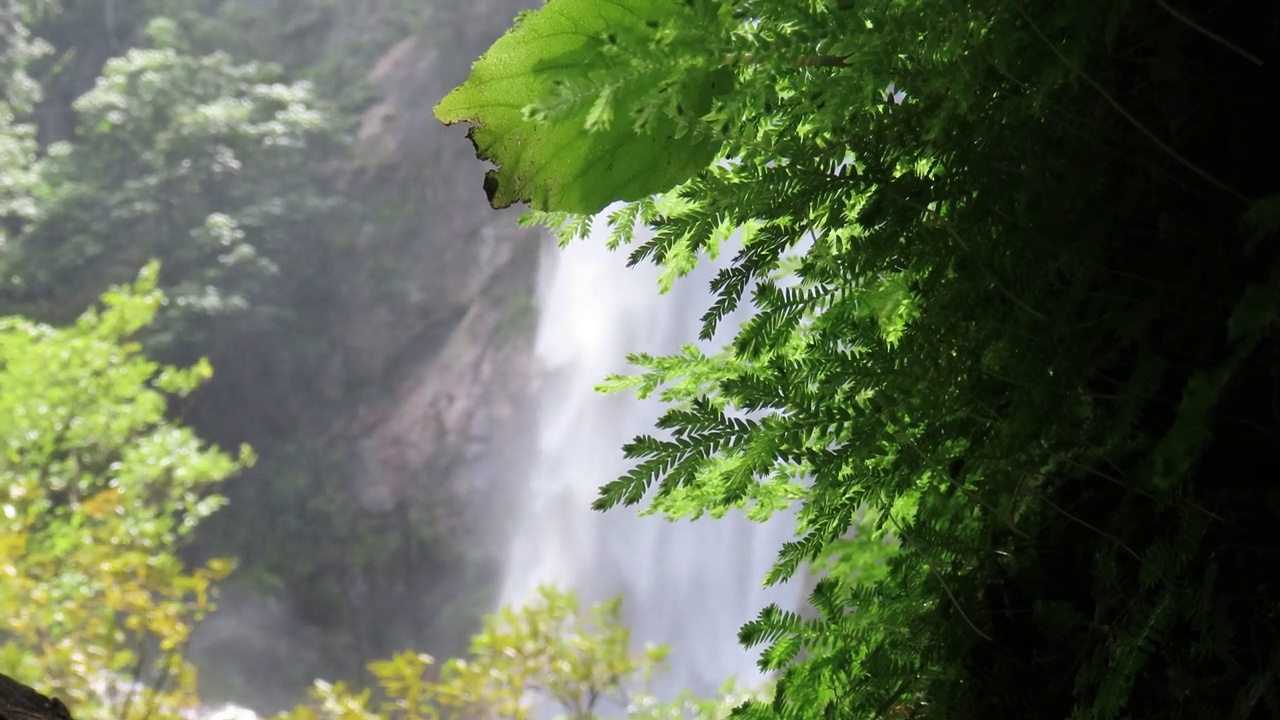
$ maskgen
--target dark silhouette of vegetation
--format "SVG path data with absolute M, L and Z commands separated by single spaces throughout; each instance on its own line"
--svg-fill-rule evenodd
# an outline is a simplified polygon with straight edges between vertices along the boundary
M 498 165 L 485 184 L 494 201 L 527 200 L 568 236 L 589 234 L 582 213 L 630 196 L 600 194 L 618 168 L 677 187 L 611 210 L 612 243 L 631 243 L 631 263 L 653 261 L 677 278 L 702 256 L 732 247 L 733 261 L 711 284 L 718 298 L 704 316 L 704 339 L 735 307 L 750 302 L 755 311 L 722 356 L 635 357 L 640 375 L 612 381 L 671 401 L 654 435 L 629 444 L 635 470 L 603 488 L 598 508 L 643 502 L 678 516 L 755 505 L 761 515 L 799 495 L 800 537 L 782 548 L 770 583 L 838 554 L 809 599 L 819 615 L 811 620 L 774 606 L 741 630 L 742 643 L 764 647 L 761 666 L 783 672 L 775 699 L 739 709 L 745 718 L 1259 718 L 1279 715 L 1280 495 L 1277 308 L 1280 301 L 1279 115 L 1264 89 L 1280 87 L 1280 10 L 1254 3 L 782 2 L 551 0 L 492 48 L 436 111 L 444 121 L 470 121 L 478 150 Z M 665 162 L 710 143 L 718 158 L 697 172 Z M 884 556 L 882 537 L 899 543 L 883 573 L 863 575 L 859 555 Z M 595 27 L 604 6 L 627 16 L 614 32 Z M 580 135 L 587 149 L 557 153 L 567 132 Z M 733 82 L 710 82 L 729 63 Z M 633 241 L 637 221 L 650 235 Z

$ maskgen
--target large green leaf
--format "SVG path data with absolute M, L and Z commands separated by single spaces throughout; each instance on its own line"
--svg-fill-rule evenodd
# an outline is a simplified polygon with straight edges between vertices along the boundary
M 486 175 L 485 189 L 494 208 L 522 201 L 539 210 L 593 213 L 616 200 L 634 200 L 672 188 L 708 166 L 719 146 L 712 135 L 698 128 L 698 118 L 710 109 L 712 97 L 727 90 L 733 75 L 708 53 L 705 26 L 685 4 L 671 0 L 550 0 L 543 8 L 523 14 L 514 27 L 474 64 L 470 77 L 435 106 L 436 117 L 448 124 L 467 121 L 478 156 L 498 165 Z

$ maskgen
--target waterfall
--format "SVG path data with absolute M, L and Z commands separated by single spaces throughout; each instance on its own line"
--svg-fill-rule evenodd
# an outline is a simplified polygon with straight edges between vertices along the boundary
M 747 684 L 757 683 L 756 652 L 737 645 L 737 630 L 770 601 L 796 608 L 800 593 L 794 586 L 762 589 L 762 581 L 783 542 L 793 535 L 794 519 L 780 514 L 764 525 L 737 516 L 673 523 L 660 516 L 638 517 L 634 507 L 618 507 L 604 514 L 589 509 L 600 485 L 624 473 L 632 464 L 622 457 L 621 446 L 638 433 L 651 433 L 663 406 L 657 401 L 639 401 L 632 395 L 605 396 L 592 390 L 608 373 L 632 371 L 623 354 L 638 351 L 664 355 L 697 338 L 700 317 L 711 302 L 707 284 L 715 268 L 707 264 L 682 280 L 666 295 L 659 295 L 656 270 L 648 265 L 626 268 L 626 253 L 606 251 L 602 222 L 598 221 L 591 238 L 560 249 L 547 242 L 540 281 L 536 353 L 544 373 L 525 500 L 516 511 L 501 600 L 504 604 L 525 602 L 541 582 L 577 591 L 583 603 L 621 594 L 634 643 L 670 643 L 669 673 L 660 678 L 653 689 L 667 698 L 684 688 L 709 697 L 730 675 Z

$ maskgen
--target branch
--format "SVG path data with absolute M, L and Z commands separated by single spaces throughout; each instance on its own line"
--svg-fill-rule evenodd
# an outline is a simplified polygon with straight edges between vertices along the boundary
M 1023 8 L 1019 7 L 1017 11 L 1028 24 L 1031 29 L 1072 72 L 1080 77 L 1097 92 L 1118 112 L 1153 143 L 1165 153 L 1212 185 L 1245 203 L 1251 203 L 1249 198 L 1212 175 L 1182 155 L 1162 140 L 1126 109 L 1096 81 L 1086 73 L 1075 66 L 1039 28 Z
M 982 631 L 969 617 L 951 590 L 942 574 L 934 567 L 934 563 L 926 562 L 926 566 L 929 573 L 933 574 L 951 601 L 958 613 L 974 632 L 988 642 L 994 642 L 992 638 Z M 914 547 L 918 548 L 922 554 L 926 555 L 926 559 L 932 560 L 924 546 L 913 541 L 890 511 L 886 515 L 902 537 Z
M 1258 57 L 1248 52 L 1231 42 L 1211 31 L 1175 9 L 1162 0 L 1157 0 L 1157 4 L 1180 21 L 1248 61 L 1260 67 L 1264 66 L 1263 61 Z

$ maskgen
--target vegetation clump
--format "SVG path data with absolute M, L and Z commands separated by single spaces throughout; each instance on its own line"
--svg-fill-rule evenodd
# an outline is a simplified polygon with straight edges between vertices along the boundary
M 146 360 L 133 337 L 152 321 L 164 298 L 155 288 L 158 266 L 151 264 L 132 285 L 117 288 L 102 296 L 103 308 L 86 311 L 71 327 L 55 328 L 18 317 L 0 318 L 0 569 L 0 672 L 40 684 L 74 708 L 78 717 L 142 718 L 156 712 L 172 715 L 197 705 L 195 672 L 184 654 L 193 626 L 213 608 L 215 584 L 231 571 L 231 562 L 219 559 L 191 569 L 176 554 L 182 540 L 224 501 L 216 491 L 218 483 L 254 460 L 247 447 L 236 458 L 201 442 L 191 430 L 169 419 L 170 401 L 180 401 L 211 375 L 207 362 L 183 369 Z
M 278 716 L 275 720 L 432 720 L 463 717 L 479 720 L 528 720 L 551 713 L 566 720 L 598 720 L 620 716 L 636 720 L 722 720 L 739 700 L 762 693 L 735 692 L 733 680 L 727 682 L 719 699 L 700 699 L 687 695 L 662 703 L 644 689 L 671 650 L 665 646 L 649 646 L 637 653 L 631 647 L 630 634 L 622 618 L 622 598 L 596 602 L 584 611 L 573 593 L 544 585 L 527 605 L 505 607 L 484 619 L 482 629 L 472 637 L 467 656 L 451 659 L 437 667 L 432 656 L 409 651 L 368 665 L 380 691 L 355 690 L 342 683 L 316 682 L 309 702 Z
M 617 2 L 645 19 L 624 33 L 596 32 L 584 2 L 553 0 L 518 22 L 436 110 L 442 121 L 471 121 L 479 150 L 497 164 L 495 205 L 523 198 L 568 240 L 589 235 L 590 216 L 609 202 L 610 245 L 630 245 L 630 263 L 658 263 L 671 283 L 704 257 L 735 253 L 710 285 L 717 298 L 702 318 L 704 340 L 740 305 L 752 312 L 723 354 L 709 356 L 692 347 L 672 357 L 633 356 L 639 374 L 606 385 L 659 394 L 671 405 L 650 435 L 626 446 L 635 469 L 603 487 L 596 507 L 640 504 L 677 517 L 749 507 L 759 518 L 796 501 L 801 534 L 782 548 L 768 583 L 784 581 L 808 563 L 833 561 L 810 597 L 816 619 L 771 606 L 741 630 L 742 643 L 762 647 L 761 668 L 782 672 L 774 700 L 739 708 L 745 718 L 1264 717 L 1280 713 L 1276 520 L 1280 519 L 1276 310 L 1280 299 L 1280 188 L 1276 180 L 1275 112 L 1258 90 L 1275 86 L 1277 9 L 1245 4 L 1087 3 L 714 0 Z M 555 151 L 567 132 L 589 145 L 631 135 L 617 156 L 665 191 L 638 199 L 619 192 L 579 200 L 616 177 L 614 165 Z M 570 41 L 534 31 L 552 20 L 577 28 L 573 64 L 507 62 L 513 47 L 530 58 Z M 669 174 L 668 155 L 695 156 L 710 144 L 715 160 L 688 174 Z M 708 68 L 728 69 L 733 81 L 703 87 Z M 882 538 L 897 542 L 882 571 L 865 574 L 885 552 Z M 700 106 L 665 100 L 698 92 Z

